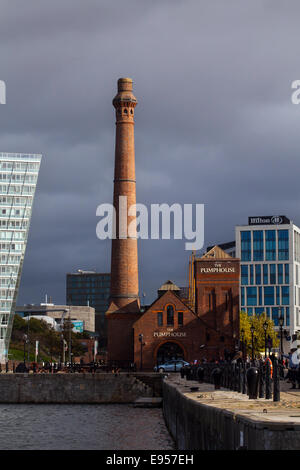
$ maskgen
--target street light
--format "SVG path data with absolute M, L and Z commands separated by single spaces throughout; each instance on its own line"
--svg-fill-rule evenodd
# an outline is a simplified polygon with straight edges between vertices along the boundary
M 242 327 L 241 331 L 241 335 L 242 347 L 242 357 L 244 361 L 244 337 L 245 331 Z
M 279 321 L 280 331 L 280 357 L 282 360 L 283 348 L 283 331 L 284 319 L 284 315 L 282 315 L 282 308 L 280 308 L 279 311 L 280 312 L 278 320 Z
M 252 361 L 254 361 L 254 334 L 255 328 L 253 324 L 252 324 L 250 328 L 251 333 L 252 349 Z
M 139 335 L 139 341 L 141 346 L 140 349 L 140 370 L 142 370 L 143 358 L 143 344 L 144 346 L 143 339 L 143 335 L 141 332 Z
M 24 366 L 26 366 L 26 359 L 25 354 L 26 356 L 26 351 L 27 335 L 25 334 L 23 335 L 24 349 L 24 354 L 23 358 Z
M 264 333 L 265 337 L 265 359 L 267 356 L 267 335 L 268 323 L 266 319 L 265 322 L 263 324 Z

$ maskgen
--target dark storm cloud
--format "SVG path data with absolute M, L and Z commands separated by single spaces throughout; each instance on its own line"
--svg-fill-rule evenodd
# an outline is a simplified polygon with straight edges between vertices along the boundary
M 114 115 L 111 103 L 119 76 L 128 76 L 134 78 L 134 90 L 139 102 L 136 112 L 136 156 L 138 201 L 143 203 L 160 202 L 205 203 L 205 245 L 234 239 L 234 225 L 246 223 L 248 215 L 285 214 L 299 224 L 298 201 L 300 193 L 299 183 L 300 107 L 291 104 L 291 81 L 300 78 L 297 50 L 300 35 L 298 21 L 300 10 L 299 2 L 263 1 L 137 0 L 54 0 L 50 2 L 38 0 L 0 0 L 0 78 L 7 83 L 7 105 L 0 107 L 0 151 L 40 152 L 44 155 L 40 174 L 22 279 L 19 302 L 39 302 L 47 291 L 55 302 L 65 302 L 65 273 L 79 268 L 109 270 L 110 244 L 96 239 L 96 206 L 112 200 L 114 144 Z M 188 254 L 184 249 L 184 241 L 141 241 L 139 250 L 141 289 L 150 301 L 160 283 L 170 278 L 180 284 L 186 283 Z

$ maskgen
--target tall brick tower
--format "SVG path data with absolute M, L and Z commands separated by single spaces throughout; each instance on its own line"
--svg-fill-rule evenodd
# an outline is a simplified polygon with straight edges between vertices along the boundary
M 116 112 L 116 132 L 115 155 L 114 188 L 114 205 L 116 212 L 116 238 L 112 240 L 110 305 L 106 314 L 108 326 L 108 361 L 133 361 L 133 331 L 132 326 L 134 322 L 139 317 L 140 305 L 138 294 L 138 265 L 137 242 L 136 234 L 132 233 L 128 236 L 127 228 L 136 218 L 136 214 L 123 216 L 122 223 L 120 216 L 128 213 L 128 208 L 136 203 L 135 157 L 134 146 L 134 111 L 137 101 L 132 92 L 132 80 L 128 78 L 119 78 L 118 83 L 118 92 L 113 101 Z

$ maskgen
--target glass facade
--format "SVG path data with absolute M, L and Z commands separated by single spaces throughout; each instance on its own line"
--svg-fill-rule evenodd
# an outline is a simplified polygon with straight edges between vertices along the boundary
M 276 260 L 276 231 L 274 230 L 266 230 L 265 233 L 266 240 L 265 244 L 266 256 L 266 260 Z
M 263 259 L 263 231 L 261 230 L 255 230 L 257 231 L 253 231 L 253 260 L 256 261 L 262 261 Z
M 293 296 L 300 306 L 300 286 L 298 295 L 298 291 L 290 286 L 291 277 L 293 272 L 290 267 L 291 262 L 289 248 L 291 230 L 279 227 L 281 225 L 274 225 L 269 228 L 256 226 L 241 228 L 237 235 L 239 242 L 237 256 L 241 258 L 241 307 L 250 314 L 260 314 L 264 312 L 272 319 L 274 315 L 274 321 L 278 323 L 278 312 L 281 307 L 285 317 L 285 322 L 284 326 L 288 326 L 290 322 L 290 306 L 294 299 L 290 298 Z M 298 258 L 300 263 L 300 235 L 294 231 L 294 253 Z M 294 273 L 297 280 L 297 285 L 300 278 L 297 266 Z
M 288 230 L 278 230 L 278 259 L 281 260 L 288 260 L 289 258 L 289 243 Z
M 41 159 L 41 155 L 0 153 L 0 258 L 0 362 L 6 362 L 7 358 L 13 320 L 26 246 L 31 216 L 33 200 L 37 182 Z
M 251 231 L 242 231 L 241 234 L 241 260 L 244 261 L 251 261 Z
M 107 330 L 105 314 L 109 306 L 110 286 L 110 273 L 100 273 L 84 271 L 80 271 L 77 273 L 73 273 L 67 274 L 66 299 L 67 305 L 82 306 L 88 305 L 95 308 L 95 329 L 99 335 L 99 346 L 106 346 L 107 342 Z

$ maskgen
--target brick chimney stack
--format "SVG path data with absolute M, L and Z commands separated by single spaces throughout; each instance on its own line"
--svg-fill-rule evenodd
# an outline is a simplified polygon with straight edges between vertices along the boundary
M 138 265 L 137 242 L 136 235 L 132 237 L 128 237 L 128 233 L 126 229 L 136 218 L 136 213 L 132 216 L 128 216 L 128 208 L 136 203 L 135 157 L 134 144 L 134 111 L 137 101 L 132 92 L 132 80 L 129 78 L 120 78 L 118 81 L 118 92 L 113 101 L 113 105 L 116 110 L 116 132 L 115 155 L 114 188 L 114 197 L 113 201 L 116 212 L 116 239 L 112 239 L 111 266 L 111 280 L 110 303 L 109 311 L 136 312 L 139 310 L 138 283 Z M 123 221 L 123 229 L 120 223 L 120 203 L 122 207 L 124 217 Z
M 116 214 L 116 238 L 112 240 L 110 303 L 106 313 L 108 341 L 108 360 L 117 363 L 133 360 L 133 324 L 140 315 L 140 302 L 138 294 L 139 289 L 138 282 L 138 264 L 137 241 L 136 233 L 131 231 L 128 237 L 128 228 L 133 221 L 135 227 L 136 213 L 128 217 L 128 208 L 136 203 L 135 159 L 134 142 L 134 112 L 137 101 L 132 92 L 132 80 L 128 78 L 119 78 L 118 83 L 118 92 L 113 101 L 116 112 L 115 168 L 114 173 L 114 196 L 113 201 Z M 121 222 L 120 217 L 122 213 L 124 217 Z

